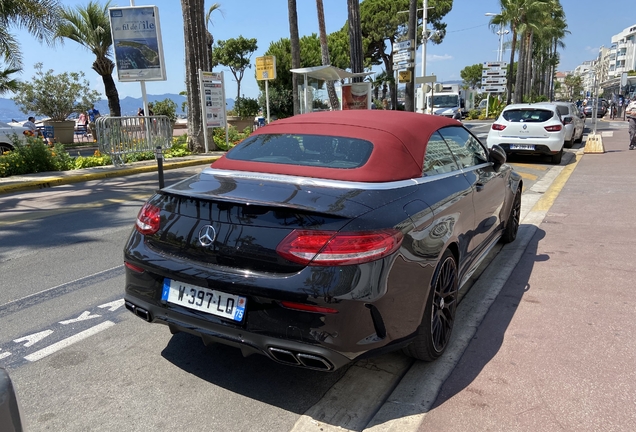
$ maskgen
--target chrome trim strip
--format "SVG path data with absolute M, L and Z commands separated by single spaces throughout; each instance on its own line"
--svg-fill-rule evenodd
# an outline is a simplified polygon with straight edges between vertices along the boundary
M 207 167 L 200 174 L 201 176 L 208 175 L 218 177 L 229 177 L 233 179 L 240 178 L 251 180 L 259 180 L 275 182 L 279 182 L 301 186 L 309 186 L 349 189 L 376 190 L 386 190 L 397 189 L 432 182 L 441 179 L 462 174 L 461 170 L 430 176 L 405 180 L 379 183 L 367 182 L 359 182 L 336 180 L 312 178 L 288 175 L 263 173 L 231 170 L 224 170 Z

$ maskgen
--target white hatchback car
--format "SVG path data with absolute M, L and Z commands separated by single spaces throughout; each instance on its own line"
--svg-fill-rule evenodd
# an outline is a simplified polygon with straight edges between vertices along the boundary
M 13 149 L 12 143 L 15 134 L 19 140 L 24 141 L 24 133 L 28 128 L 20 126 L 11 125 L 0 121 L 0 154 Z
M 565 136 L 565 142 L 564 146 L 567 148 L 571 148 L 574 143 L 579 143 L 583 140 L 586 116 L 577 108 L 575 104 L 570 102 L 557 101 L 555 102 L 545 102 L 540 104 L 555 105 L 564 125 L 566 131 Z
M 562 120 L 556 106 L 552 104 L 513 104 L 505 107 L 501 114 L 492 125 L 487 138 L 487 145 L 489 149 L 494 145 L 499 145 L 505 150 L 506 154 L 535 155 L 550 155 L 552 163 L 559 164 L 562 157 L 566 131 Z

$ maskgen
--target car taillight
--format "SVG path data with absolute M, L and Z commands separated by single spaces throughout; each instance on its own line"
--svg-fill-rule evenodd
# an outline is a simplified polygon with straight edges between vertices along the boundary
M 492 129 L 495 130 L 500 131 L 505 129 L 506 127 L 506 126 L 501 124 L 493 123 L 492 125 Z
M 139 233 L 146 235 L 150 235 L 155 233 L 159 230 L 160 226 L 160 209 L 152 204 L 146 203 L 139 212 L 136 223 L 136 228 Z
M 144 269 L 142 268 L 125 261 L 124 263 L 125 267 L 126 267 L 133 271 L 137 273 L 143 273 L 144 271 Z
M 386 229 L 377 231 L 349 232 L 340 233 L 333 231 L 311 230 L 295 230 L 282 240 L 276 249 L 277 253 L 290 261 L 306 265 L 327 266 L 356 264 L 373 261 L 389 255 L 400 247 L 403 237 L 402 232 L 392 229 Z
M 558 124 L 560 125 L 545 126 L 545 130 L 549 132 L 556 132 L 562 130 L 562 125 Z

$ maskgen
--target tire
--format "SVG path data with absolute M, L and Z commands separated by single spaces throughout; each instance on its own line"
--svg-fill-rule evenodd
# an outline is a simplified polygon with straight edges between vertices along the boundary
M 516 238 L 520 222 L 521 204 L 521 189 L 519 189 L 515 195 L 505 226 L 503 234 L 501 238 L 501 242 L 505 244 L 513 242 Z
M 563 153 L 563 149 L 561 149 L 557 154 L 553 155 L 551 155 L 551 163 L 556 165 L 561 163 Z
M 572 148 L 573 145 L 575 140 L 574 137 L 574 131 L 572 137 L 569 141 L 565 141 L 563 147 L 566 148 Z
M 0 143 L 0 155 L 8 151 L 12 151 L 13 150 L 13 146 L 9 144 L 5 143 Z
M 403 348 L 403 352 L 410 357 L 425 361 L 434 361 L 444 352 L 450 340 L 456 312 L 458 299 L 458 274 L 456 260 L 450 250 L 446 250 L 437 266 L 432 280 L 427 302 L 424 311 L 422 322 L 417 329 L 415 338 L 411 344 Z

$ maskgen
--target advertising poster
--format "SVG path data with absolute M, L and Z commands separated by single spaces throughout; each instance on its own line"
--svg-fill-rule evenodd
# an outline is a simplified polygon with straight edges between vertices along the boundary
M 343 84 L 342 89 L 342 110 L 346 110 L 371 109 L 371 82 L 362 82 L 360 83 Z
M 153 81 L 166 80 L 166 76 L 159 22 L 158 8 L 154 6 L 140 6 L 133 7 L 110 8 L 109 12 L 114 51 L 119 81 Z

